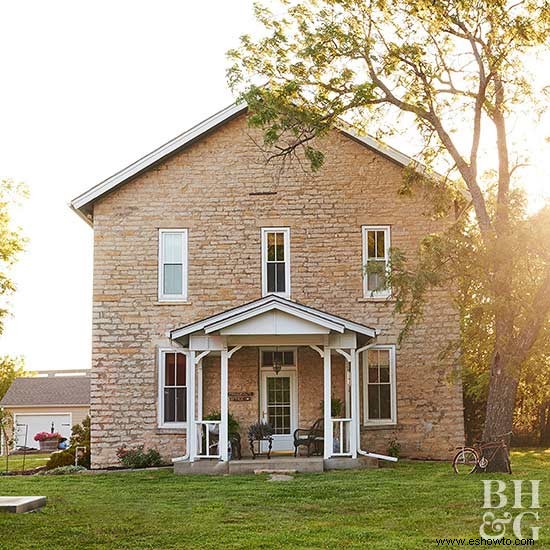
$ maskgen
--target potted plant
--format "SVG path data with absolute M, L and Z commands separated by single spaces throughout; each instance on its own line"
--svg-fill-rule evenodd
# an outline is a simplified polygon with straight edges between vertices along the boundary
M 63 436 L 57 432 L 40 432 L 34 435 L 34 440 L 39 442 L 40 449 L 41 451 L 52 452 L 57 450 L 58 442 Z

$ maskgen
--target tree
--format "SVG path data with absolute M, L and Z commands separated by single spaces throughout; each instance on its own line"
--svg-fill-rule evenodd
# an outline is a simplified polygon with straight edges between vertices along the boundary
M 0 358 L 0 400 L 4 396 L 15 378 L 25 375 L 23 358 L 13 358 L 5 356 Z
M 228 52 L 234 63 L 228 71 L 229 82 L 248 104 L 250 125 L 263 129 L 263 145 L 270 161 L 304 155 L 314 171 L 320 169 L 325 157 L 315 141 L 343 120 L 360 131 L 377 126 L 379 136 L 389 135 L 393 129 L 415 127 L 423 145 L 419 158 L 425 166 L 415 165 L 410 173 L 421 173 L 435 182 L 435 187 L 456 194 L 462 184 L 468 189 L 469 205 L 457 213 L 457 223 L 446 235 L 436 236 L 421 245 L 425 265 L 443 268 L 444 262 L 437 254 L 455 254 L 468 246 L 461 237 L 463 230 L 476 232 L 480 240 L 475 248 L 471 275 L 482 270 L 483 292 L 489 296 L 492 327 L 487 405 L 483 436 L 486 441 L 510 431 L 521 370 L 535 344 L 550 312 L 550 255 L 547 241 L 536 246 L 541 267 L 531 274 L 530 290 L 517 296 L 515 281 L 522 277 L 520 261 L 508 252 L 518 245 L 512 213 L 512 186 L 518 178 L 522 162 L 508 127 L 512 115 L 521 111 L 522 116 L 544 112 L 546 96 L 533 88 L 525 58 L 534 51 L 547 55 L 550 32 L 550 5 L 548 0 L 305 0 L 297 2 L 282 1 L 279 15 L 256 5 L 256 17 L 263 26 L 264 36 L 256 40 L 244 35 L 239 49 Z M 433 278 L 403 268 L 401 281 L 414 284 L 402 292 L 409 298 L 408 310 L 412 321 L 421 314 L 422 296 L 429 287 L 449 282 L 433 270 Z M 446 177 L 436 178 L 435 170 L 444 171 Z M 405 259 L 398 256 L 396 263 L 403 266 Z M 468 226 L 470 218 L 475 222 L 475 230 Z M 494 203 L 487 191 L 493 188 Z M 490 139 L 492 148 L 484 150 Z
M 26 188 L 21 184 L 15 184 L 12 180 L 0 180 L 0 294 L 1 304 L 5 304 L 7 299 L 15 290 L 15 285 L 10 276 L 9 271 L 24 247 L 25 241 L 22 237 L 19 229 L 13 227 L 10 211 L 27 193 Z M 7 357 L 0 357 L 0 400 L 3 396 L 15 378 L 23 373 L 23 364 L 22 359 L 15 359 Z M 3 332 L 5 319 L 9 314 L 8 308 L 4 305 L 0 305 L 0 336 Z
M 14 228 L 10 213 L 11 209 L 15 206 L 19 204 L 21 199 L 27 196 L 27 192 L 26 188 L 22 183 L 17 184 L 7 178 L 0 181 L 0 300 L 0 336 L 3 332 L 5 319 L 9 313 L 9 309 L 5 306 L 6 300 L 15 290 L 15 285 L 9 274 L 11 268 L 24 248 L 25 240 L 22 236 L 19 228 Z

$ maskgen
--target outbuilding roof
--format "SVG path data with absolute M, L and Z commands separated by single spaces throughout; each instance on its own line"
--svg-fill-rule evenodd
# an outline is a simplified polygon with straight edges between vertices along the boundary
M 28 377 L 16 378 L 0 402 L 0 407 L 30 407 L 64 405 L 90 406 L 90 379 L 86 376 L 55 376 L 53 377 Z

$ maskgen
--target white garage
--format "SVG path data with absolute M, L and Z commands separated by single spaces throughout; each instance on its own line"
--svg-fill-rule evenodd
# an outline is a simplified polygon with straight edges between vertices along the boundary
M 40 432 L 57 432 L 66 438 L 70 438 L 72 423 L 71 413 L 67 414 L 14 414 L 15 434 L 15 444 L 16 448 L 25 446 L 31 448 L 39 448 L 39 443 L 34 440 L 34 435 Z
M 34 436 L 39 432 L 58 432 L 64 437 L 70 438 L 73 425 L 80 424 L 90 413 L 90 378 L 86 375 L 59 375 L 51 374 L 47 376 L 24 377 L 16 378 L 0 402 L 0 407 L 12 414 L 14 421 L 14 434 L 9 434 L 7 438 L 15 442 L 10 450 L 17 449 L 24 446 L 39 449 L 39 442 L 34 441 Z M 0 452 L 4 452 L 6 448 L 2 437 L 0 443 Z

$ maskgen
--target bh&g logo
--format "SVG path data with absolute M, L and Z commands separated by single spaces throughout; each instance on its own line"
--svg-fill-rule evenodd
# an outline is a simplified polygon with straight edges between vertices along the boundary
M 511 530 L 516 538 L 538 540 L 540 527 L 535 525 L 539 520 L 539 513 L 531 510 L 540 509 L 539 498 L 539 492 L 540 480 L 532 480 L 524 484 L 524 480 L 512 480 L 513 488 L 513 504 L 512 509 L 518 512 L 503 512 L 499 518 L 494 512 L 484 512 L 483 521 L 479 530 L 481 537 L 486 540 L 499 540 L 505 536 L 507 528 L 511 523 Z M 502 509 L 508 505 L 509 499 L 506 493 L 507 483 L 501 480 L 483 480 L 484 488 L 484 509 Z

